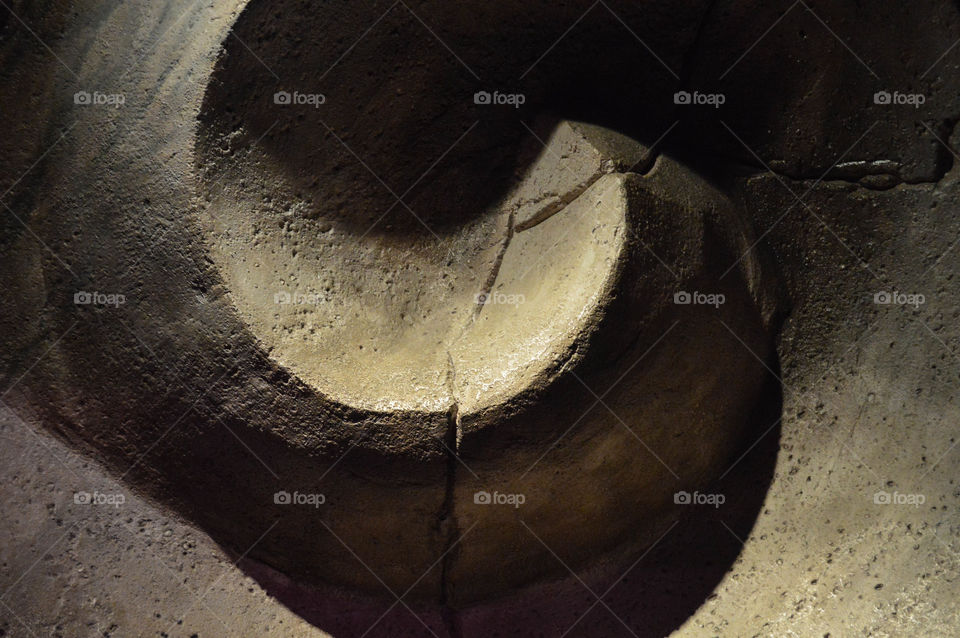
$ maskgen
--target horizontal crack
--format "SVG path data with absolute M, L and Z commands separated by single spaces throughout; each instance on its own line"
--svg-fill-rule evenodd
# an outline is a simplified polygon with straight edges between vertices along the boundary
M 887 190 L 902 185 L 911 185 L 938 184 L 949 173 L 949 169 L 937 177 L 929 179 L 907 180 L 887 169 L 888 163 L 894 163 L 889 160 L 881 160 L 865 162 L 850 162 L 838 165 L 837 169 L 832 169 L 824 174 L 822 170 L 819 174 L 807 173 L 793 173 L 747 161 L 743 158 L 727 156 L 717 156 L 755 170 L 750 176 L 770 174 L 798 182 L 820 181 L 825 183 L 832 182 L 839 182 L 870 190 Z
M 831 168 L 824 174 L 823 167 L 806 172 L 793 172 L 777 169 L 769 165 L 761 165 L 744 158 L 736 158 L 724 155 L 719 156 L 758 170 L 758 172 L 768 172 L 796 181 L 806 181 L 813 180 L 843 182 L 873 190 L 886 190 L 901 185 L 939 184 L 956 165 L 954 150 L 948 145 L 953 136 L 960 118 L 942 120 L 935 127 L 942 130 L 938 132 L 937 147 L 938 159 L 934 175 L 923 179 L 907 179 L 902 176 L 903 163 L 887 159 L 851 161 L 839 164 Z

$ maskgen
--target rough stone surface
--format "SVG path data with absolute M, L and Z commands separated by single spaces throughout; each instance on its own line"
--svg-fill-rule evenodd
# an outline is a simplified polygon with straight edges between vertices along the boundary
M 94 49 L 80 56 L 78 85 L 94 97 L 113 74 L 112 91 L 130 100 L 116 106 L 74 104 L 83 125 L 111 131 L 104 145 L 128 159 L 101 163 L 102 152 L 50 156 L 57 171 L 33 187 L 42 196 L 28 216 L 57 246 L 56 283 L 48 283 L 49 315 L 35 320 L 64 336 L 16 390 L 18 404 L 36 408 L 53 429 L 102 459 L 122 479 L 194 520 L 221 542 L 300 581 L 382 596 L 384 583 L 417 599 L 456 607 L 565 573 L 562 566 L 545 560 L 546 545 L 580 568 L 626 546 L 641 551 L 660 534 L 677 490 L 701 485 L 723 472 L 760 398 L 772 336 L 763 277 L 740 268 L 723 282 L 712 275 L 754 239 L 734 204 L 717 191 L 708 195 L 698 174 L 664 160 L 674 185 L 631 172 L 651 167 L 651 149 L 602 126 L 545 118 L 550 144 L 535 158 L 518 142 L 516 114 L 474 98 L 475 80 L 438 42 L 400 54 L 395 68 L 374 64 L 420 23 L 387 11 L 385 29 L 367 34 L 354 54 L 320 72 L 358 17 L 344 4 L 305 14 L 303 3 L 290 2 L 287 13 L 254 1 L 235 18 L 202 6 L 183 9 L 191 45 L 206 52 L 176 57 L 167 76 L 190 89 L 178 92 L 158 83 L 151 101 Z M 491 49 L 464 15 L 450 15 L 446 26 L 475 54 Z M 504 507 L 473 502 L 481 492 L 523 494 L 527 523 Z M 567 501 L 578 501 L 598 524 L 583 529 L 549 477 L 563 475 Z M 720 307 L 675 304 L 682 289 L 726 296 Z M 279 493 L 324 495 L 323 508 L 287 506 L 274 500 Z M 76 303 L 75 294 L 123 295 L 125 304 Z M 529 92 L 541 109 L 549 102 L 547 80 L 539 78 Z M 167 155 L 175 159 L 159 174 L 148 164 Z M 157 46 L 143 56 L 153 60 L 173 52 Z M 535 191 L 557 201 L 532 208 Z M 61 214 L 43 224 L 41 212 L 54 205 Z M 594 388 L 610 388 L 598 411 Z M 187 17 L 212 10 L 214 21 Z M 304 40 L 311 29 L 329 37 Z M 70 232 L 66 245 L 51 237 Z M 357 570 L 357 555 L 372 569 Z
M 956 353 L 956 222 L 957 6 L 946 2 L 877 6 L 719 2 L 608 4 L 487 3 L 331 4 L 328 16 L 295 2 L 243 4 L 12 2 L 0 18 L 0 103 L 17 133 L 2 137 L 0 259 L 4 488 L 0 626 L 9 635 L 364 635 L 540 635 L 953 635 L 957 628 Z M 497 303 L 475 308 L 472 295 L 530 291 L 519 268 L 555 243 L 564 271 L 619 285 L 619 294 L 594 305 L 596 324 L 558 333 L 584 335 L 566 358 L 563 339 L 546 338 L 541 371 L 518 363 L 510 400 L 475 390 L 495 368 L 464 351 L 474 375 L 449 375 L 452 365 L 376 309 L 410 301 L 374 295 L 342 310 L 396 332 L 407 353 L 428 358 L 416 367 L 430 410 L 409 409 L 410 391 L 383 398 L 397 368 L 373 369 L 359 352 L 303 352 L 308 314 L 284 305 L 257 319 L 257 295 L 297 260 L 314 262 L 307 292 L 328 293 L 319 271 L 348 254 L 337 233 L 358 236 L 385 211 L 373 239 L 404 249 L 356 263 L 354 285 L 370 291 L 400 272 L 404 251 L 415 250 L 436 273 L 441 248 L 478 267 L 436 295 L 417 322 L 475 329 L 487 343 L 520 338 Z M 705 403 L 731 387 L 751 388 L 771 401 L 724 402 L 745 436 L 710 426 L 674 445 L 657 437 L 687 429 L 656 421 L 678 403 L 628 384 L 603 399 L 615 414 L 654 412 L 638 443 L 601 404 L 555 447 L 557 424 L 571 423 L 618 375 L 676 312 L 685 319 L 636 373 L 696 378 Z M 512 172 L 533 131 L 551 147 L 581 150 L 547 202 L 513 219 L 496 205 L 525 174 Z M 234 130 L 243 95 L 269 99 L 276 87 L 324 92 L 333 106 L 336 87 L 352 87 L 363 107 L 299 127 L 297 111 L 270 111 Z M 261 221 L 265 275 L 258 281 L 229 220 L 209 214 L 215 198 L 249 205 L 250 234 Z M 475 490 L 510 486 L 545 449 L 544 475 L 524 477 L 529 509 L 475 507 Z M 609 248 L 592 255 L 560 236 L 592 201 L 600 204 Z M 567 121 L 591 122 L 641 143 L 613 174 L 589 159 L 616 154 Z M 703 308 L 672 307 L 668 292 L 722 290 L 731 301 L 721 324 Z M 783 395 L 762 387 L 763 333 L 790 310 L 775 346 Z M 278 488 L 326 494 L 323 514 L 269 507 Z M 523 109 L 472 109 L 475 90 L 521 91 L 528 97 Z M 669 497 L 679 487 L 728 496 L 722 508 L 674 508 Z M 92 488 L 129 497 L 122 508 L 82 507 L 73 494 Z M 72 97 L 78 91 L 124 94 L 122 108 L 80 107 Z M 673 103 L 677 90 L 724 93 L 722 109 Z M 79 290 L 126 295 L 121 307 L 73 304 Z M 925 95 L 921 108 L 874 103 L 881 91 Z M 876 503 L 876 493 L 924 496 L 919 506 Z M 925 296 L 917 305 L 874 303 L 882 292 Z M 387 588 L 410 600 L 442 600 L 444 608 L 394 605 Z M 549 268 L 536 283 L 561 292 L 570 282 Z M 324 85 L 303 82 L 346 52 Z M 487 203 L 460 219 L 456 201 Z M 688 482 L 676 486 L 652 450 Z M 103 470 L 71 456 L 76 449 L 105 463 Z M 154 560 L 188 575 L 168 581 Z M 341 189 L 313 183 L 340 172 Z M 602 270 L 617 250 L 634 258 Z M 353 201 L 365 216 L 335 216 Z M 293 171 L 319 152 L 318 170 Z M 341 371 L 364 365 L 364 384 Z M 317 39 L 329 19 L 341 35 Z M 278 87 L 267 66 L 292 79 Z M 388 603 L 342 594 L 372 592 Z M 335 580 L 341 591 L 306 586 Z M 436 177 L 405 193 L 426 171 Z M 465 132 L 462 145 L 431 166 Z M 438 232 L 431 238 L 410 210 Z M 616 183 L 614 196 L 594 191 Z

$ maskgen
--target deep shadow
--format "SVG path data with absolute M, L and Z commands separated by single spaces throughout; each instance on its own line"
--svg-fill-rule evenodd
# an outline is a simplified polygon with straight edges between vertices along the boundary
M 429 236 L 425 226 L 441 237 L 484 215 L 507 192 L 524 165 L 517 163 L 520 144 L 531 137 L 529 128 L 544 111 L 595 122 L 652 142 L 666 130 L 676 109 L 670 98 L 676 80 L 657 62 L 631 32 L 599 7 L 584 14 L 589 5 L 538 2 L 448 3 L 424 2 L 366 7 L 340 1 L 325 4 L 322 11 L 301 0 L 250 3 L 225 41 L 199 115 L 197 158 L 206 188 L 218 188 L 226 181 L 238 182 L 261 171 L 260 156 L 282 175 L 297 215 L 356 234 Z M 661 41 L 661 52 L 678 44 L 630 2 L 609 3 L 649 39 Z M 554 40 L 576 20 L 579 37 Z M 306 103 L 276 104 L 275 94 L 284 92 L 293 103 L 298 93 Z M 695 8 L 679 9 L 668 20 L 673 27 Z M 265 207 L 276 203 L 277 193 L 255 194 Z M 486 94 L 493 103 L 502 95 L 503 104 L 485 103 L 477 94 Z M 510 103 L 510 96 L 521 96 L 522 103 Z M 322 94 L 322 105 L 308 102 Z
M 455 638 L 561 636 L 574 625 L 568 636 L 599 638 L 635 635 L 644 638 L 661 638 L 679 627 L 706 601 L 737 558 L 758 517 L 775 470 L 779 447 L 782 394 L 778 380 L 769 374 L 739 452 L 724 477 L 699 491 L 727 497 L 721 507 L 699 506 L 686 508 L 674 527 L 645 555 L 641 552 L 613 559 L 577 575 L 610 607 L 608 611 L 578 579 L 571 576 L 560 581 L 533 586 L 506 597 L 453 612 L 436 607 L 403 606 L 384 589 L 384 598 L 378 600 L 300 586 L 280 573 L 256 561 L 244 560 L 239 565 L 272 595 L 304 619 L 337 638 L 416 636 L 451 636 Z M 779 376 L 779 367 L 774 360 L 770 366 Z

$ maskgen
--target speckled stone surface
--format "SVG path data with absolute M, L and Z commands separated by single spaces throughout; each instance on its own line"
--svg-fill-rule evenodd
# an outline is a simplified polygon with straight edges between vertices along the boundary
M 277 45 L 271 19 L 285 25 L 308 3 L 258 4 L 262 40 L 240 43 L 230 30 L 247 2 L 81 2 L 15 1 L 0 9 L 0 103 L 11 130 L 0 138 L 0 293 L 0 633 L 11 636 L 668 636 L 945 636 L 960 632 L 956 591 L 960 568 L 960 460 L 956 392 L 960 379 L 956 269 L 960 266 L 956 121 L 960 118 L 960 21 L 955 3 L 935 1 L 868 7 L 742 1 L 625 3 L 337 4 L 342 35 L 324 46 L 357 57 L 344 71 L 385 59 L 446 61 L 445 99 L 471 102 L 475 90 L 526 95 L 525 105 L 489 116 L 505 145 L 541 137 L 541 111 L 627 133 L 653 152 L 616 170 L 667 178 L 638 198 L 669 220 L 667 201 L 689 202 L 714 191 L 738 213 L 714 230 L 725 247 L 759 238 L 758 251 L 711 254 L 756 289 L 760 271 L 776 283 L 778 305 L 751 298 L 778 330 L 770 360 L 727 322 L 696 333 L 728 344 L 781 382 L 755 385 L 763 394 L 727 462 L 688 486 L 694 501 L 643 527 L 653 540 L 575 561 L 577 538 L 565 549 L 519 507 L 503 516 L 502 529 L 543 551 L 513 570 L 507 540 L 501 565 L 487 552 L 477 564 L 488 574 L 471 593 L 449 585 L 470 580 L 470 553 L 460 563 L 441 557 L 469 527 L 446 524 L 459 480 L 470 500 L 470 467 L 488 471 L 482 436 L 460 448 L 443 410 L 423 416 L 406 437 L 391 437 L 392 422 L 310 401 L 308 388 L 264 352 L 242 323 L 197 221 L 205 214 L 195 149 L 203 102 L 223 44 L 233 58 Z M 296 480 L 332 470 L 328 497 L 346 513 L 315 546 L 259 515 L 277 489 L 313 491 Z M 593 505 L 616 492 L 562 500 L 567 479 L 538 478 L 569 512 L 570 524 L 590 532 Z M 668 232 L 643 251 L 660 278 L 692 255 Z M 398 194 L 447 148 L 438 138 L 410 165 L 385 152 Z M 360 423 L 369 423 L 372 443 L 333 467 L 354 442 L 349 428 L 317 429 L 316 423 Z M 413 191 L 420 202 L 471 193 L 455 169 L 446 183 L 467 189 Z M 406 486 L 389 497 L 368 489 L 401 472 Z M 312 150 L 284 129 L 295 153 L 271 149 L 282 164 Z M 358 118 L 385 124 L 384 105 L 373 99 Z M 400 205 L 390 221 L 402 235 L 417 225 Z M 597 177 L 589 162 L 572 181 L 574 192 Z M 80 291 L 125 296 L 86 304 L 73 298 Z M 277 519 L 314 521 L 309 510 L 280 510 Z M 313 68 L 294 57 L 276 65 L 309 75 Z M 602 473 L 612 453 L 587 456 L 587 466 Z M 489 196 L 514 177 L 492 171 Z M 377 520 L 391 520 L 406 536 L 383 535 Z M 348 173 L 365 174 L 360 159 L 347 151 Z M 617 496 L 626 520 L 639 512 L 628 498 Z M 506 146 L 464 147 L 497 158 Z M 424 119 L 450 117 L 456 108 L 423 111 Z M 687 447 L 712 443 L 708 432 L 685 439 Z M 357 145 L 368 159 L 377 145 L 375 135 Z M 635 445 L 638 463 L 658 451 L 641 443 Z M 388 189 L 369 198 L 374 204 L 393 203 Z M 364 48 L 365 29 L 385 29 Z M 410 570 L 426 575 L 407 591 Z M 337 574 L 338 587 L 323 586 L 324 574 Z M 449 219 L 429 218 L 447 236 Z M 498 568 L 509 582 L 490 587 Z M 622 312 L 628 326 L 644 315 Z M 526 233 L 562 219 L 562 211 Z M 289 442 L 302 454 L 290 465 Z M 716 266 L 707 281 L 729 276 Z M 454 432 L 471 433 L 469 418 Z

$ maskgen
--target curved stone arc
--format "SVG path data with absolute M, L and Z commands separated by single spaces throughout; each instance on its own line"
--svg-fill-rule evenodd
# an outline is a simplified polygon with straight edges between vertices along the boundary
M 238 552 L 257 544 L 251 555 L 305 582 L 330 582 L 348 589 L 380 594 L 380 577 L 397 591 L 418 581 L 412 596 L 435 600 L 444 584 L 437 573 L 417 581 L 451 543 L 438 517 L 450 500 L 450 457 L 441 444 L 450 431 L 448 414 L 364 412 L 333 404 L 271 361 L 257 340 L 232 311 L 227 288 L 204 260 L 204 247 L 187 214 L 203 204 L 193 199 L 193 117 L 199 109 L 199 91 L 179 92 L 213 64 L 217 36 L 229 42 L 229 18 L 212 31 L 204 19 L 212 8 L 191 7 L 178 31 L 171 33 L 146 67 L 160 70 L 157 97 L 147 105 L 132 102 L 130 113 L 82 112 L 84 125 L 101 129 L 84 152 L 59 157 L 47 187 L 64 217 L 100 231 L 100 236 L 55 242 L 71 265 L 100 290 L 124 290 L 132 303 L 116 311 L 131 331 L 120 330 L 101 309 L 60 307 L 50 323 L 54 332 L 66 332 L 78 314 L 84 320 L 37 371 L 39 380 L 57 379 L 57 384 L 30 383 L 27 400 L 41 407 L 54 428 L 107 461 L 134 486 L 179 509 Z M 462 421 L 462 456 L 496 454 L 498 445 L 515 438 L 516 420 L 507 427 L 485 427 L 488 410 Z M 474 591 L 464 588 L 459 602 L 490 595 L 499 574 L 470 566 L 470 556 L 487 555 L 490 537 L 452 566 L 474 580 Z M 272 497 L 280 490 L 324 493 L 329 507 L 320 512 L 277 507 Z M 524 429 L 528 441 L 549 444 L 556 435 L 556 406 L 533 428 Z M 353 530 L 347 541 L 369 563 L 377 566 L 378 578 L 363 571 L 326 528 Z M 68 301 L 77 286 L 52 274 L 58 265 L 47 263 L 49 295 Z M 533 393 L 505 407 L 508 418 L 526 414 L 543 396 Z M 107 165 L 97 163 L 97 148 L 115 147 L 119 159 Z M 121 92 L 137 96 L 142 75 L 122 80 Z M 562 214 L 521 232 L 536 234 L 563 220 Z M 573 547 L 578 561 L 589 560 L 598 547 Z M 516 571 L 523 583 L 548 575 L 537 570 Z M 69 234 L 48 221 L 43 228 L 45 238 Z M 182 387 L 185 392 L 156 396 L 157 386 Z M 607 351 L 636 331 L 632 328 L 601 347 Z M 174 113 L 166 128 L 147 114 Z M 111 127 L 112 118 L 130 117 L 130 129 Z M 192 42 L 191 54 L 177 58 L 182 40 Z M 102 251 L 107 236 L 117 253 Z M 483 437 L 501 437 L 503 441 L 489 445 Z M 158 171 L 154 159 L 170 160 Z M 275 519 L 280 523 L 259 540 Z M 514 452 L 528 455 L 530 444 Z M 610 420 L 596 427 L 617 426 Z
M 59 263 L 44 263 L 50 298 L 65 300 L 48 329 L 65 336 L 35 370 L 36 376 L 5 399 L 37 406 L 50 427 L 107 464 L 132 487 L 180 511 L 239 553 L 257 543 L 253 554 L 284 570 L 318 582 L 340 573 L 342 587 L 380 593 L 380 580 L 362 569 L 332 536 L 305 561 L 297 547 L 308 547 L 324 531 L 321 521 L 335 530 L 354 529 L 354 545 L 373 563 L 390 564 L 396 554 L 390 543 L 403 542 L 407 563 L 398 570 L 385 569 L 379 577 L 399 589 L 424 572 L 443 548 L 433 524 L 444 498 L 445 456 L 439 443 L 447 427 L 446 415 L 364 414 L 323 403 L 309 388 L 272 363 L 232 311 L 216 274 L 207 266 L 191 220 L 193 121 L 204 92 L 189 77 L 211 71 L 220 44 L 228 40 L 233 21 L 226 6 L 216 9 L 184 3 L 176 27 L 140 47 L 151 59 L 143 66 L 154 69 L 161 60 L 175 60 L 157 71 L 164 79 L 148 104 L 129 98 L 124 110 L 74 109 L 79 126 L 94 133 L 79 154 L 68 139 L 65 153 L 50 153 L 58 168 L 40 188 L 63 217 L 97 232 L 54 243 L 80 279 L 63 279 Z M 331 506 L 319 521 L 314 511 L 276 509 L 274 494 L 284 489 L 324 493 Z M 77 289 L 124 291 L 128 303 L 98 318 L 104 310 L 72 305 Z M 105 75 L 119 79 L 113 91 L 139 97 L 143 69 L 125 76 L 122 63 Z M 79 84 L 93 87 L 105 72 L 99 58 L 83 64 Z M 383 521 L 369 521 L 368 511 L 395 509 L 398 529 L 384 530 Z M 436 598 L 437 580 L 428 576 L 411 595 Z M 49 239 L 73 230 L 44 222 L 35 227 Z M 118 158 L 105 165 L 97 160 L 98 147 L 114 148 Z M 405 486 L 385 491 L 383 482 L 400 471 Z M 156 109 L 176 116 L 168 119 L 146 117 Z M 280 523 L 257 544 L 279 513 Z M 407 422 L 403 437 L 397 434 L 397 422 Z M 184 41 L 191 42 L 189 55 L 181 56 Z M 103 250 L 108 236 L 116 250 Z M 179 91 L 186 81 L 194 90 Z M 172 390 L 157 395 L 157 386 Z

